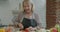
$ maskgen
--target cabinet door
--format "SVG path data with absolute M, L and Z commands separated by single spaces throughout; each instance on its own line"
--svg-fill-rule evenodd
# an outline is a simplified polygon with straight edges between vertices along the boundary
M 46 14 L 46 21 L 47 27 L 46 28 L 48 29 L 54 27 L 56 23 L 56 9 L 57 11 L 56 6 L 56 0 L 45 0 L 47 1 L 46 4 L 46 9 L 47 7 L 46 11 L 47 9 Z

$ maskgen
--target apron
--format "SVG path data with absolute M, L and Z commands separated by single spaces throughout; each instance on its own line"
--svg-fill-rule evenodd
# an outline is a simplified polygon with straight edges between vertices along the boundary
M 23 18 L 22 25 L 23 23 L 24 29 L 25 29 L 31 26 L 32 27 L 36 27 L 37 25 L 37 23 L 35 19 L 31 19 Z

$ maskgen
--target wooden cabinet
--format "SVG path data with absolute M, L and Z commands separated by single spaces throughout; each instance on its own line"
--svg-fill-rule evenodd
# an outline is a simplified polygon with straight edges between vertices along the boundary
M 57 19 L 56 14 L 56 9 L 57 11 L 56 5 L 56 3 L 57 5 L 56 0 L 45 0 L 47 1 L 46 4 L 46 11 L 47 9 L 46 14 L 46 21 L 47 27 L 46 28 L 48 29 L 54 27 L 56 23 L 56 17 Z

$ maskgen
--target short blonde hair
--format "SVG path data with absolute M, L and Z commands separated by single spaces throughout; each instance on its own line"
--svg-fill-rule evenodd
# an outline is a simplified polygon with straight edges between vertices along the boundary
M 35 10 L 35 7 L 33 2 L 28 0 L 25 1 L 25 0 L 19 5 L 20 7 L 19 6 L 20 11 L 24 11 L 23 7 L 23 3 L 26 2 L 30 3 L 32 6 L 32 8 L 30 9 Z

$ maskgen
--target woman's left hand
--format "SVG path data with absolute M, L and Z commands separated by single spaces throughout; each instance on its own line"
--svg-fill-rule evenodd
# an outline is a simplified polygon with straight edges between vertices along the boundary
M 29 27 L 29 30 L 33 31 L 36 30 L 36 27 L 32 28 L 34 27 Z

